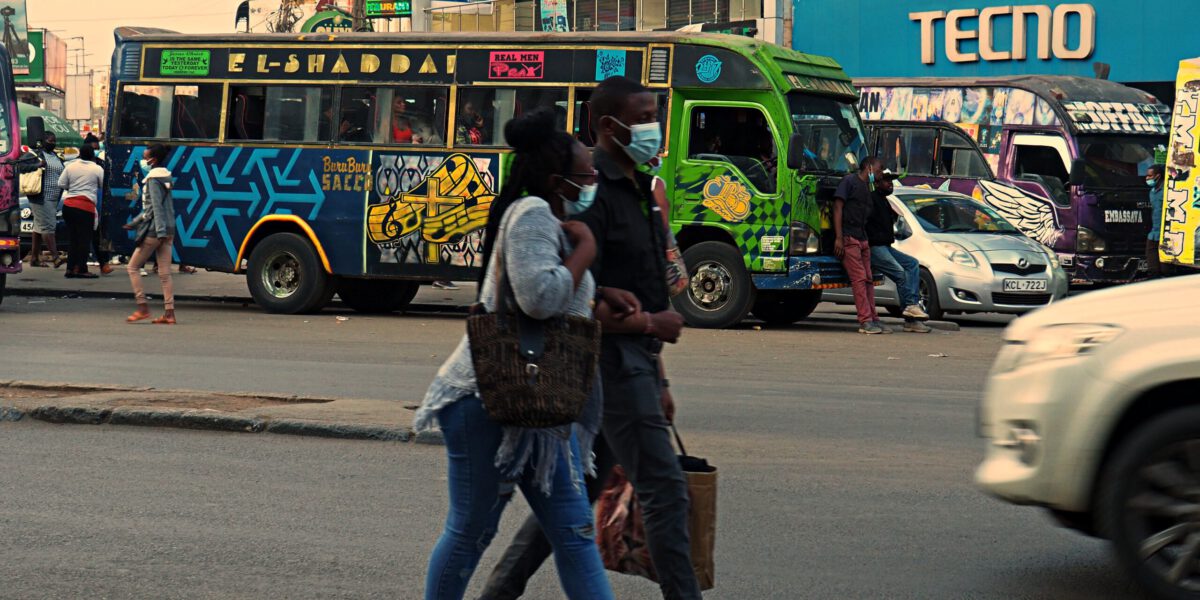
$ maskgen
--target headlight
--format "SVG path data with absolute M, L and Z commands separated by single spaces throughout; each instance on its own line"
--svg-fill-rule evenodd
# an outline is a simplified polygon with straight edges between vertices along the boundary
M 1078 227 L 1076 250 L 1082 253 L 1100 253 L 1106 251 L 1106 241 L 1093 231 L 1085 227 Z
M 820 250 L 820 237 L 818 233 L 812 230 L 807 224 L 800 222 L 793 222 L 790 227 L 789 254 L 794 255 L 812 255 L 819 254 Z
M 1074 324 L 1051 325 L 1040 329 L 1026 342 L 1009 342 L 1001 351 L 993 368 L 994 372 L 1001 373 L 1015 370 L 1027 365 L 1045 361 L 1086 356 L 1115 339 L 1123 332 L 1120 328 L 1112 325 L 1080 323 Z
M 956 243 L 943 241 L 940 241 L 933 244 L 936 249 L 948 260 L 953 263 L 963 266 L 975 268 L 978 267 L 978 263 L 964 247 Z

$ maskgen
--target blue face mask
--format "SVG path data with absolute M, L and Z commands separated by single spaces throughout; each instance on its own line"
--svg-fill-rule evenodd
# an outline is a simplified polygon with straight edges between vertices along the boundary
M 869 175 L 868 180 L 871 185 L 874 185 L 876 180 L 875 178 L 875 174 L 872 172 L 873 173 L 869 173 Z
M 577 184 L 569 179 L 563 179 L 580 190 L 576 201 L 572 201 L 562 196 L 565 211 L 568 216 L 575 216 L 586 212 L 594 203 L 596 196 L 597 188 L 597 184 L 581 185 Z
M 151 165 L 147 159 L 142 159 L 139 161 L 139 165 L 142 176 L 144 177 L 148 174 L 151 169 Z
M 1156 179 L 1152 178 L 1149 178 L 1145 180 L 1146 185 L 1151 188 L 1155 188 L 1157 187 L 1157 183 Z
M 639 124 L 632 126 L 626 125 L 619 120 L 612 119 L 630 132 L 630 144 L 622 145 L 617 141 L 629 158 L 638 164 L 646 163 L 657 155 L 662 143 L 662 132 L 658 122 Z

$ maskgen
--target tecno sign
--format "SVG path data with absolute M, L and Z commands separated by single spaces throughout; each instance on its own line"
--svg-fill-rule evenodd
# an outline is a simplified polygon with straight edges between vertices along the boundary
M 1095 50 L 1096 12 L 1093 5 L 1079 3 L 1059 5 L 997 6 L 980 9 L 967 9 L 915 12 L 908 14 L 911 20 L 921 24 L 921 59 L 924 64 L 935 64 L 936 55 L 936 31 L 938 22 L 944 22 L 944 46 L 946 59 L 955 63 L 967 63 L 980 61 L 1021 61 L 1027 59 L 1029 34 L 1035 34 L 1037 58 L 1047 61 L 1052 57 L 1064 60 L 1084 60 Z M 997 19 L 1011 20 L 1012 39 L 1008 49 L 1000 49 L 993 33 Z M 1078 39 L 1072 48 L 1068 39 L 1068 21 L 1073 16 L 1078 19 Z M 971 40 L 978 40 L 978 52 L 962 51 L 962 42 Z

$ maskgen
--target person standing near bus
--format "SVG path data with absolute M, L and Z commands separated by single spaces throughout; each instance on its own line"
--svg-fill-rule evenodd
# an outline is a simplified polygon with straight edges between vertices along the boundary
M 895 248 L 895 224 L 899 216 L 892 208 L 888 197 L 893 193 L 893 183 L 899 176 L 886 169 L 872 194 L 873 205 L 871 214 L 867 221 L 865 229 L 870 247 L 871 266 L 894 282 L 903 309 L 904 331 L 916 333 L 928 333 L 932 330 L 920 320 L 929 318 L 920 305 L 919 283 L 920 279 L 919 260 Z M 874 323 L 885 333 L 891 333 L 891 329 L 878 320 Z
M 173 177 L 170 171 L 165 167 L 168 151 L 164 144 L 149 145 L 143 154 L 143 166 L 149 170 L 142 182 L 142 212 L 129 223 L 123 226 L 127 230 L 137 229 L 137 247 L 126 268 L 137 301 L 137 310 L 126 319 L 130 324 L 151 317 L 140 272 L 142 267 L 150 257 L 154 256 L 163 291 L 164 305 L 164 316 L 153 320 L 154 324 L 176 324 L 173 288 L 170 269 L 176 220 L 172 193 Z
M 1163 165 L 1154 164 L 1147 168 L 1145 175 L 1145 181 L 1150 190 L 1149 194 L 1151 219 L 1150 229 L 1147 238 L 1146 251 L 1148 278 L 1161 278 L 1165 273 L 1159 257 L 1159 249 L 1161 237 L 1163 205 L 1165 192 L 1163 186 L 1165 169 Z
M 97 274 L 88 271 L 87 265 L 92 239 L 98 219 L 98 198 L 103 186 L 104 176 L 103 168 L 95 163 L 94 149 L 89 145 L 85 144 L 79 148 L 79 157 L 68 164 L 59 176 L 58 185 L 63 192 L 63 216 L 68 228 L 69 244 L 66 278 L 98 278 Z
M 637 169 L 657 156 L 662 141 L 656 96 L 640 84 L 619 76 L 604 80 L 590 97 L 594 129 L 599 135 L 593 157 L 599 175 L 596 204 L 577 218 L 587 224 L 597 241 L 598 255 L 592 270 L 606 295 L 615 290 L 627 290 L 634 295 L 629 300 L 600 303 L 595 311 L 604 328 L 600 363 L 604 397 L 603 434 L 596 444 L 597 475 L 588 482 L 589 499 L 594 500 L 602 490 L 614 461 L 623 467 L 642 507 L 647 543 L 664 598 L 694 600 L 702 597 L 691 562 L 690 539 L 687 524 L 689 499 L 686 482 L 671 441 L 670 426 L 676 410 L 659 356 L 664 342 L 676 342 L 682 330 L 683 317 L 670 309 L 665 266 L 666 246 L 661 223 L 654 223 L 653 177 Z M 498 563 L 480 599 L 510 599 L 522 596 L 527 582 L 548 555 L 547 544 L 536 523 L 527 522 Z
M 42 183 L 42 194 L 27 196 L 33 216 L 33 227 L 30 264 L 35 267 L 43 267 L 47 266 L 42 260 L 41 248 L 43 241 L 50 253 L 53 267 L 57 269 L 65 260 L 60 257 L 57 245 L 56 236 L 58 206 L 61 198 L 61 191 L 58 182 L 64 168 L 64 163 L 54 151 L 56 147 L 56 134 L 47 131 L 43 136 L 39 147 L 34 150 L 40 161 L 43 170 Z
M 593 534 L 594 518 L 582 489 L 582 474 L 591 469 L 591 443 L 600 428 L 601 400 L 598 388 L 575 423 L 553 428 L 504 427 L 490 418 L 480 398 L 468 338 L 464 335 L 455 351 L 439 370 L 414 418 L 414 430 L 423 431 L 440 424 L 449 460 L 450 505 L 444 530 L 432 553 L 426 577 L 425 600 L 461 600 L 473 573 L 496 528 L 515 487 L 519 487 L 540 522 L 550 534 L 564 595 L 573 600 L 614 598 Z M 589 269 L 596 255 L 596 243 L 586 225 L 563 220 L 594 198 L 596 175 L 585 147 L 564 131 L 553 129 L 553 114 L 540 108 L 505 124 L 505 138 L 514 150 L 510 173 L 491 208 L 486 226 L 479 301 L 489 311 L 496 310 L 498 293 L 512 294 L 519 309 L 535 320 L 567 315 L 591 317 L 596 288 Z M 499 284 L 502 268 L 508 285 Z
M 112 262 L 111 242 L 107 237 L 107 223 L 103 203 L 109 199 L 110 193 L 108 186 L 108 179 L 110 168 L 107 158 L 101 148 L 100 139 L 90 132 L 83 141 L 92 148 L 94 155 L 93 161 L 102 168 L 103 174 L 102 185 L 97 196 L 96 208 L 100 217 L 97 221 L 97 225 L 92 238 L 93 242 L 92 248 L 101 273 L 107 275 L 113 271 Z
M 834 252 L 842 261 L 849 278 L 854 294 L 860 333 L 869 334 L 882 334 L 885 330 L 880 326 L 876 310 L 871 261 L 871 251 L 866 232 L 866 224 L 872 213 L 874 203 L 872 196 L 876 183 L 881 177 L 881 161 L 874 156 L 863 159 L 858 173 L 847 175 L 839 184 L 835 193 L 833 220 L 835 231 Z

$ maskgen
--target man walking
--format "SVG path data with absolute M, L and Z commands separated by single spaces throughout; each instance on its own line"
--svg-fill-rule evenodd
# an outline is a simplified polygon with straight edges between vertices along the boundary
M 606 314 L 597 314 L 604 327 L 600 364 L 604 399 L 603 434 L 596 444 L 597 478 L 589 484 L 589 499 L 595 499 L 607 477 L 606 466 L 614 460 L 623 466 L 642 509 L 647 542 L 663 596 L 667 600 L 696 600 L 702 597 L 691 562 L 690 539 L 687 524 L 689 500 L 686 480 L 679 464 L 669 430 L 674 408 L 659 356 L 663 343 L 678 340 L 684 320 L 670 308 L 665 271 L 665 241 L 651 186 L 652 178 L 636 168 L 658 154 L 662 141 L 656 96 L 640 84 L 618 76 L 602 81 L 590 100 L 599 138 L 594 153 L 598 187 L 596 204 L 578 218 L 590 227 L 597 241 L 597 256 L 592 269 L 599 289 L 616 288 L 632 292 L 643 309 L 618 319 Z M 523 593 L 526 582 L 550 552 L 536 524 L 527 522 L 492 574 L 481 598 L 492 600 L 516 598 Z
M 1148 277 L 1153 279 L 1162 277 L 1165 273 L 1159 257 L 1159 249 L 1161 237 L 1164 190 L 1163 185 L 1165 168 L 1161 165 L 1152 165 L 1146 169 L 1145 180 L 1146 184 L 1150 189 L 1149 193 L 1151 218 L 1146 247 Z
M 836 235 L 834 249 L 835 255 L 841 258 L 848 275 L 854 295 L 860 334 L 884 334 L 876 311 L 871 261 L 871 251 L 866 232 L 866 224 L 873 211 L 874 203 L 872 193 L 881 174 L 881 161 L 876 157 L 867 157 L 861 164 L 858 173 L 847 175 L 839 184 L 835 194 L 833 221 Z
M 932 330 L 921 321 L 929 318 L 920 305 L 919 284 L 919 261 L 894 247 L 895 240 L 895 224 L 899 216 L 892 208 L 889 198 L 893 191 L 893 181 L 899 177 L 889 170 L 885 170 L 872 193 L 873 207 L 865 228 L 870 248 L 871 264 L 873 268 L 892 280 L 896 286 L 903 309 L 904 332 L 928 333 Z M 876 320 L 876 324 L 885 333 L 891 333 L 891 329 Z

